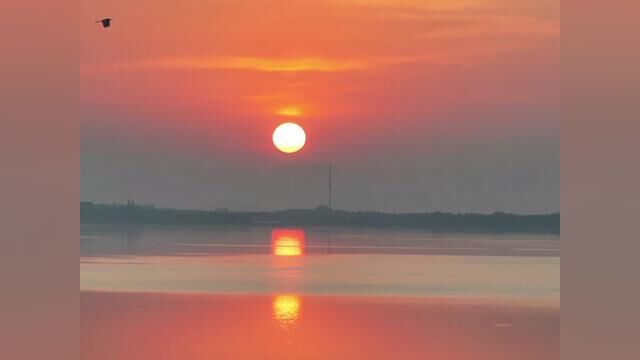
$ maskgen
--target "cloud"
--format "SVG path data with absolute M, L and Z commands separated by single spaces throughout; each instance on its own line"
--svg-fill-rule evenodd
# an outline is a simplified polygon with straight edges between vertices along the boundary
M 278 58 L 258 57 L 215 56 L 211 57 L 187 57 L 165 58 L 146 60 L 124 63 L 118 63 L 100 64 L 83 67 L 83 71 L 91 72 L 96 71 L 119 71 L 153 69 L 229 69 L 268 72 L 332 72 L 363 69 L 367 67 L 366 62 L 355 60 L 345 60 L 315 57 Z
M 468 62 L 469 51 L 462 51 L 440 50 L 431 52 L 427 55 L 395 56 L 371 56 L 359 58 L 345 59 L 314 57 L 278 58 L 254 57 L 215 56 L 203 57 L 178 57 L 151 59 L 138 61 L 101 63 L 83 65 L 81 71 L 85 73 L 102 72 L 134 71 L 164 69 L 213 70 L 238 70 L 281 73 L 296 72 L 333 72 L 356 71 L 395 65 L 413 64 L 437 64 L 441 65 L 452 64 L 463 65 Z
M 463 0 L 453 1 L 431 0 L 332 0 L 331 2 L 337 5 L 346 5 L 372 7 L 379 7 L 387 9 L 398 9 L 402 10 L 411 9 L 417 9 L 435 11 L 445 11 L 464 10 L 476 7 L 485 7 L 493 2 L 490 0 L 481 1 L 477 0 Z
M 537 17 L 547 17 L 558 18 L 560 10 L 560 1 L 556 0 L 523 1 L 501 0 L 457 0 L 453 1 L 449 0 L 330 0 L 331 3 L 340 6 L 349 6 L 356 7 L 360 9 L 380 9 L 384 11 L 386 16 L 428 17 L 437 14 L 473 14 L 477 15 L 484 14 L 509 14 L 513 15 L 520 14 L 527 14 Z

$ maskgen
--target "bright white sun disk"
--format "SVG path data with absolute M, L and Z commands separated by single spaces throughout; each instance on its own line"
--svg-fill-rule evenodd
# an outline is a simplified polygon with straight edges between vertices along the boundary
M 288 122 L 280 125 L 276 128 L 273 134 L 273 143 L 279 150 L 285 153 L 294 153 L 300 150 L 305 145 L 306 139 L 306 135 L 302 127 L 294 123 Z

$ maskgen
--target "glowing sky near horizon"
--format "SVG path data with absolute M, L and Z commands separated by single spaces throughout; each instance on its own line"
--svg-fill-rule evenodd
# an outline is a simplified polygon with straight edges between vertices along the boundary
M 334 205 L 339 208 L 408 211 L 484 211 L 545 212 L 559 210 L 559 52 L 560 32 L 559 1 L 497 0 L 397 0 L 203 1 L 100 0 L 83 2 L 81 37 L 81 97 L 82 105 L 81 199 L 108 202 L 133 198 L 139 202 L 186 208 L 270 209 L 315 206 L 326 202 L 326 171 L 329 161 L 334 165 Z M 308 144 L 292 157 L 277 152 L 270 137 L 277 124 L 293 120 L 305 129 Z M 115 19 L 107 31 L 91 21 L 107 16 Z

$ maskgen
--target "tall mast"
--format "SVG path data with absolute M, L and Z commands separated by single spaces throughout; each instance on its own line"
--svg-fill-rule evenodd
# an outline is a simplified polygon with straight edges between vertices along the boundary
M 329 175 L 328 180 L 329 198 L 329 208 L 333 209 L 332 204 L 332 166 L 330 162 L 329 165 Z

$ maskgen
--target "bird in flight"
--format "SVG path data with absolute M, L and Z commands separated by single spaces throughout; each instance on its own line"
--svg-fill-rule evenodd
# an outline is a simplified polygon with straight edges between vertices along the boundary
M 102 25 L 104 29 L 105 28 L 109 27 L 112 19 L 108 18 L 104 18 L 104 19 L 96 21 L 94 22 L 99 23 L 103 24 Z

